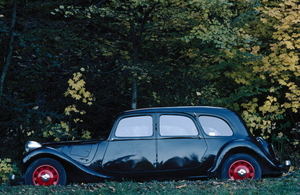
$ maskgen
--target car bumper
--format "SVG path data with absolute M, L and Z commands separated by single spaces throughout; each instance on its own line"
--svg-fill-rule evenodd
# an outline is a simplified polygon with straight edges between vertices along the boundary
M 272 175 L 278 175 L 278 176 L 280 175 L 285 176 L 291 173 L 292 169 L 291 162 L 290 160 L 287 160 L 283 163 L 285 164 L 281 164 L 277 166 L 277 170 L 278 170 L 277 172 L 273 172 Z

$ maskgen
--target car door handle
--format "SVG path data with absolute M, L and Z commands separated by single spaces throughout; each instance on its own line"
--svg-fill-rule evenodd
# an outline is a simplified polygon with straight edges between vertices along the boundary
M 80 158 L 78 159 L 88 161 L 88 159 L 86 158 Z

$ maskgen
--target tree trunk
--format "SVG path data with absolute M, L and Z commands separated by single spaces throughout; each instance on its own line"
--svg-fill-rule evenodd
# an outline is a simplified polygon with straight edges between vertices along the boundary
M 132 94 L 131 109 L 136 109 L 137 107 L 137 86 L 138 68 L 138 52 L 139 42 L 136 30 L 134 19 L 133 18 L 130 22 L 130 30 L 132 49 L 132 69 L 131 67 L 132 73 Z M 133 12 L 135 11 L 131 10 L 132 13 L 135 13 Z
M 141 46 L 142 39 L 142 35 L 145 29 L 145 25 L 147 21 L 150 14 L 158 4 L 158 2 L 157 2 L 153 4 L 153 5 L 145 14 L 142 22 L 140 25 L 140 29 L 138 30 L 133 18 L 130 22 L 130 29 L 132 48 L 132 52 L 133 50 L 132 57 L 132 99 L 131 106 L 132 110 L 137 108 L 138 96 L 138 70 L 139 72 L 138 62 L 139 50 Z M 132 9 L 129 11 L 134 15 L 136 14 L 134 10 Z
M 136 109 L 137 107 L 137 89 L 138 91 L 137 84 L 138 72 L 137 57 L 138 53 L 137 50 L 138 50 L 137 46 L 133 46 L 134 47 L 133 50 L 132 69 L 133 67 L 132 74 L 132 94 L 131 109 Z
M 17 0 L 13 0 L 13 6 L 11 22 L 9 38 L 8 47 L 8 51 L 2 71 L 1 77 L 0 80 L 0 104 L 2 104 L 2 99 L 4 83 L 5 79 L 8 69 L 8 68 L 10 64 L 13 51 L 14 33 L 14 28 L 16 20 L 17 4 Z
M 136 109 L 137 107 L 137 94 L 138 88 L 137 84 L 138 72 L 138 45 L 135 43 L 133 46 L 132 63 L 132 98 L 131 107 L 132 109 Z

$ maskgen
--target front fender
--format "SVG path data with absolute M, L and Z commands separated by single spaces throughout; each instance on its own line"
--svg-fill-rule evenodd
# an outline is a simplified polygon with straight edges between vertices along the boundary
M 246 140 L 236 140 L 226 145 L 217 156 L 214 162 L 214 165 L 207 171 L 210 173 L 215 173 L 220 166 L 225 156 L 231 152 L 232 151 L 234 151 L 234 153 L 248 153 L 244 151 L 247 150 L 255 153 L 260 157 L 266 161 L 271 167 L 277 168 L 276 164 L 271 160 L 267 156 L 260 148 L 251 142 L 250 142 Z
M 114 179 L 113 177 L 99 173 L 95 171 L 90 168 L 79 163 L 63 153 L 58 150 L 54 148 L 48 147 L 43 147 L 31 151 L 24 156 L 23 161 L 24 169 L 28 169 L 26 168 L 34 161 L 40 158 L 48 157 L 49 158 L 53 158 L 57 160 L 64 166 L 68 166 L 68 168 L 72 167 L 72 171 L 76 172 L 81 173 L 84 175 L 89 175 L 87 176 L 95 177 L 101 179 Z

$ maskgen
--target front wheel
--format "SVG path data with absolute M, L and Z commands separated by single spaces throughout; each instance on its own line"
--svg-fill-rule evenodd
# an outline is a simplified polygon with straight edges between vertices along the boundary
M 261 168 L 259 164 L 252 156 L 245 154 L 235 154 L 226 159 L 222 166 L 221 174 L 221 178 L 224 179 L 242 180 L 245 179 L 257 179 L 261 178 L 262 174 Z
M 64 167 L 57 161 L 51 158 L 42 158 L 33 162 L 27 169 L 25 176 L 25 184 L 28 185 L 36 185 L 38 186 L 43 185 L 47 186 L 52 185 L 65 185 L 66 183 L 66 173 Z

